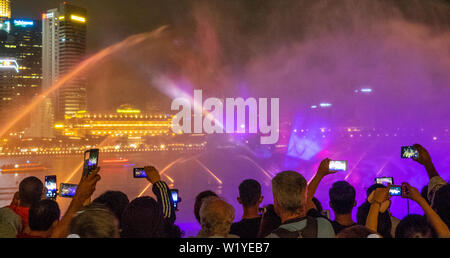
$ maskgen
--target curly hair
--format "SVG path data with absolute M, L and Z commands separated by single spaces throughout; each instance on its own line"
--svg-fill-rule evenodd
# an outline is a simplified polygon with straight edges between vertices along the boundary
M 233 207 L 229 204 L 219 198 L 215 197 L 209 197 L 204 200 L 200 210 L 201 231 L 199 233 L 198 237 L 222 236 L 226 236 L 229 232 L 235 216 L 235 211 Z

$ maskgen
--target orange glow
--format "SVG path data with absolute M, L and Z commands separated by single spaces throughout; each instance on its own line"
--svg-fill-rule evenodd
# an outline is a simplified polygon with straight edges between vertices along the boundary
M 160 175 L 163 175 L 167 170 L 169 168 L 175 164 L 179 162 L 182 162 L 183 160 L 183 158 L 178 158 L 178 159 L 174 161 L 169 164 L 164 168 L 160 171 Z M 139 197 L 141 197 L 145 192 L 151 185 L 151 183 L 149 183 L 141 192 L 138 196 Z
M 206 171 L 215 178 L 218 183 L 221 184 L 222 184 L 222 181 L 209 169 L 201 162 L 197 159 L 194 160 Z
M 84 72 L 89 70 L 93 70 L 93 66 L 95 65 L 105 58 L 113 54 L 126 47 L 131 47 L 143 42 L 143 41 L 147 39 L 158 35 L 165 30 L 168 26 L 164 26 L 152 32 L 139 34 L 128 38 L 121 42 L 106 48 L 89 58 L 82 62 L 69 73 L 63 77 L 59 78 L 58 82 L 48 89 L 36 98 L 17 115 L 7 123 L 0 129 L 0 137 L 6 134 L 13 126 L 27 115 L 32 111 L 35 110 L 40 103 L 63 85 L 74 78 L 78 76 Z
M 84 161 L 85 160 L 82 160 L 79 165 L 75 168 L 69 176 L 64 182 L 69 182 L 76 173 L 83 167 Z M 99 145 L 98 147 L 100 148 L 101 147 L 105 144 L 106 144 L 110 137 L 106 137 Z
M 171 183 L 174 183 L 174 181 L 170 176 L 166 175 L 165 175 L 169 180 Z
M 130 160 L 126 159 L 112 159 L 110 160 L 103 160 L 103 163 L 116 163 L 127 162 Z
M 19 165 L 17 168 L 14 168 L 0 169 L 0 171 L 4 173 L 11 172 L 17 172 L 32 171 L 47 170 L 48 168 L 39 164 L 34 163 L 32 164 L 25 164 L 30 166 L 26 166 L 23 164 Z M 29 167 L 32 165 L 39 165 L 35 167 Z

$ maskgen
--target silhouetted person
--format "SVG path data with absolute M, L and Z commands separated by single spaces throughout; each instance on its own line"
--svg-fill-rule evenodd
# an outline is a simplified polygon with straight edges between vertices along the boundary
M 27 228 L 28 224 L 29 210 L 32 205 L 40 201 L 43 195 L 44 186 L 41 180 L 36 177 L 32 176 L 24 179 L 20 182 L 18 195 L 15 196 L 19 198 L 8 206 L 8 207 L 21 217 L 23 229 L 25 230 Z
M 107 191 L 101 195 L 94 200 L 93 203 L 99 203 L 104 205 L 110 209 L 115 215 L 120 223 L 122 215 L 122 214 L 129 202 L 127 195 L 120 191 Z
M 376 232 L 362 225 L 355 225 L 341 230 L 340 233 L 335 237 L 340 238 L 381 238 L 383 237 Z
M 212 191 L 208 190 L 207 190 L 198 194 L 195 199 L 194 208 L 194 214 L 196 219 L 200 224 L 200 217 L 199 213 L 202 203 L 203 199 L 212 196 L 218 197 L 218 195 Z
M 396 229 L 395 234 L 395 238 L 436 238 L 437 234 L 432 227 L 425 217 L 420 215 L 414 214 L 410 214 L 402 219 Z
M 181 237 L 180 230 L 177 233 L 176 226 L 166 221 L 161 211 L 160 204 L 153 198 L 147 196 L 137 198 L 130 202 L 122 215 L 122 219 L 121 223 L 122 227 L 121 238 L 177 238 Z
M 282 225 L 269 235 L 266 237 L 273 238 L 296 238 L 300 237 L 307 238 L 334 238 L 335 236 L 331 223 L 326 219 L 321 217 L 315 218 L 307 216 L 307 201 L 306 197 L 307 187 L 307 181 L 302 175 L 294 171 L 285 171 L 276 175 L 272 180 L 272 188 L 275 212 L 280 216 Z
M 243 213 L 242 220 L 238 222 L 232 224 L 230 231 L 231 234 L 237 235 L 242 238 L 256 238 L 258 234 L 260 226 L 261 218 L 258 212 L 259 206 L 263 199 L 263 196 L 261 196 L 261 187 L 259 183 L 255 180 L 251 179 L 247 179 L 242 182 L 239 186 L 239 197 L 237 198 L 238 202 L 242 205 L 243 209 Z
M 113 212 L 108 208 L 104 205 L 96 203 L 89 205 L 77 213 L 70 223 L 69 230 L 69 234 L 68 238 L 120 238 L 119 229 L 119 222 Z
M 377 232 L 384 238 L 392 238 L 392 233 L 391 231 L 392 227 L 392 223 L 390 213 L 387 207 L 387 209 L 381 212 L 378 217 Z M 366 225 L 366 223 L 370 208 L 371 204 L 366 200 L 362 205 L 358 207 L 357 216 L 357 223 L 360 225 Z M 374 190 L 378 188 L 385 188 L 385 186 L 381 184 L 375 184 L 370 186 L 367 193 L 368 198 Z
M 29 210 L 29 226 L 30 232 L 18 234 L 17 238 L 49 238 L 58 222 L 60 217 L 60 209 L 58 205 L 54 200 L 44 199 L 32 205 Z
M 235 210 L 231 205 L 224 201 L 219 198 L 213 196 L 211 197 L 207 197 L 203 202 L 200 209 L 200 215 L 201 229 L 196 238 L 237 238 L 238 236 L 231 234 L 229 234 L 231 225 L 233 222 L 235 215 Z
M 345 181 L 338 181 L 333 184 L 329 191 L 330 207 L 334 213 L 334 221 L 332 221 L 333 229 L 337 235 L 341 230 L 356 225 L 352 218 L 352 211 L 356 204 L 356 193 L 354 187 Z

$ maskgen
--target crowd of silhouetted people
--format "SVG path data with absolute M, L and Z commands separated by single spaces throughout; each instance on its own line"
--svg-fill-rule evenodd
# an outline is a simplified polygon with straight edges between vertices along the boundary
M 130 201 L 125 193 L 118 191 L 108 191 L 91 201 L 97 183 L 101 178 L 100 168 L 95 169 L 91 174 L 81 179 L 76 192 L 66 212 L 63 216 L 56 201 L 45 198 L 45 188 L 41 180 L 35 177 L 28 177 L 22 180 L 11 204 L 0 209 L 0 237 L 11 238 L 176 238 L 188 237 L 209 238 L 409 238 L 450 238 L 450 185 L 437 173 L 427 149 L 415 144 L 420 156 L 415 161 L 427 171 L 429 182 L 421 191 L 407 183 L 403 184 L 402 195 L 418 204 L 423 210 L 423 215 L 411 214 L 401 219 L 393 217 L 390 211 L 390 185 L 374 184 L 368 188 L 366 200 L 357 209 L 356 222 L 352 216 L 353 209 L 357 208 L 355 187 L 345 181 L 336 181 L 329 190 L 329 205 L 334 214 L 334 221 L 314 195 L 323 177 L 328 176 L 332 177 L 334 172 L 329 169 L 329 158 L 321 162 L 313 179 L 308 183 L 301 173 L 293 171 L 284 171 L 277 174 L 272 180 L 273 204 L 262 207 L 261 185 L 255 180 L 251 179 L 244 180 L 239 186 L 238 202 L 242 205 L 243 215 L 241 220 L 233 223 L 235 219 L 235 211 L 233 207 L 213 191 L 203 191 L 197 195 L 193 209 L 195 217 L 201 228 L 196 236 L 185 236 L 176 223 L 176 209 L 168 186 L 160 177 L 158 170 L 150 165 L 144 168 L 156 199 L 148 196 L 140 197 Z

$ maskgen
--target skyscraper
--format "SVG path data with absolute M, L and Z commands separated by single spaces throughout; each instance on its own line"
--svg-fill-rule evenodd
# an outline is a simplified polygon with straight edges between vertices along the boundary
M 63 2 L 59 8 L 47 11 L 43 16 L 43 91 L 54 85 L 57 81 L 68 73 L 84 60 L 86 49 L 86 9 L 74 6 Z M 85 110 L 87 105 L 86 90 L 86 79 L 82 77 L 77 77 L 66 83 L 59 88 L 52 97 L 55 121 L 61 121 L 65 119 L 65 116 L 71 116 L 81 110 Z
M 5 57 L 1 57 L 0 60 L 0 124 L 5 124 L 10 117 L 11 113 L 10 111 L 13 107 L 13 100 L 14 96 L 13 87 L 16 81 L 15 78 L 19 71 L 19 67 L 16 60 L 12 58 Z
M 3 21 L 7 19 L 11 18 L 11 5 L 10 0 L 0 0 L 0 21 Z
M 25 106 L 29 104 L 30 100 L 38 94 L 41 86 L 42 74 L 41 60 L 42 58 L 42 47 L 41 24 L 39 20 L 23 19 L 14 18 L 5 20 L 0 25 L 0 54 L 3 61 L 3 78 L 1 84 L 2 89 L 0 97 L 3 102 L 0 114 L 0 119 L 8 119 L 22 110 Z M 30 120 L 28 116 L 27 118 L 21 120 L 14 129 L 21 130 L 30 125 Z M 17 67 L 16 71 L 6 69 L 9 65 L 13 64 Z

